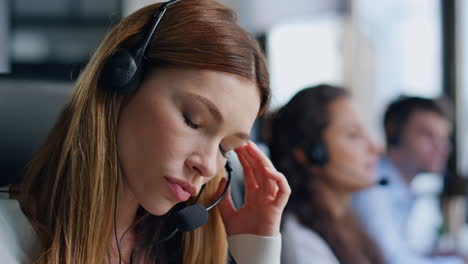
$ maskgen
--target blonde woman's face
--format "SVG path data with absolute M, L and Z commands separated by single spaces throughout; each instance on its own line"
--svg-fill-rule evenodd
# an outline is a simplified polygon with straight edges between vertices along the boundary
M 226 159 L 223 154 L 240 146 L 247 140 L 260 106 L 260 95 L 255 83 L 232 74 L 207 70 L 167 68 L 151 72 L 141 86 L 122 109 L 118 124 L 118 140 L 123 177 L 124 191 L 130 192 L 134 200 L 149 212 L 155 215 L 165 214 L 176 204 L 197 195 L 201 187 L 224 169 Z

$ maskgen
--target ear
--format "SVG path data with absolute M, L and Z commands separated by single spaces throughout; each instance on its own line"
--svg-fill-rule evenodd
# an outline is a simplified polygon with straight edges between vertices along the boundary
M 302 148 L 296 147 L 294 147 L 292 151 L 295 159 L 299 164 L 304 165 L 308 164 L 308 161 L 306 156 Z
M 398 129 L 395 124 L 391 123 L 385 127 L 385 133 L 388 140 L 387 145 L 387 147 L 397 147 L 399 144 L 401 131 L 397 131 L 402 129 Z

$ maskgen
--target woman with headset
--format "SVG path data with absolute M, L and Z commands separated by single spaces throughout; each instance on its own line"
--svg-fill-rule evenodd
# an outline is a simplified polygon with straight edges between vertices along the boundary
M 347 91 L 341 88 L 327 85 L 320 85 L 315 87 L 307 88 L 296 94 L 275 116 L 272 123 L 271 158 L 276 167 L 285 173 L 292 191 L 285 213 L 282 225 L 283 245 L 283 263 L 303 264 L 308 263 L 333 264 L 375 264 L 384 263 L 381 253 L 364 230 L 351 208 L 351 196 L 354 192 L 373 185 L 376 181 L 375 170 L 379 149 L 372 141 L 364 128 L 362 119 Z
M 162 4 L 154 4 L 140 9 L 117 24 L 105 38 L 78 79 L 75 90 L 45 142 L 29 165 L 13 199 L 0 200 L 0 254 L 7 263 L 163 263 L 213 264 L 226 263 L 229 249 L 237 263 L 278 263 L 281 244 L 279 224 L 290 190 L 284 176 L 276 170 L 268 159 L 248 138 L 254 120 L 266 110 L 270 94 L 267 69 L 263 55 L 256 41 L 236 24 L 234 12 L 217 3 L 209 0 L 175 0 Z M 246 196 L 243 208 L 235 209 L 228 194 L 223 200 L 227 185 L 224 168 L 230 150 L 235 150 L 243 166 L 246 185 Z

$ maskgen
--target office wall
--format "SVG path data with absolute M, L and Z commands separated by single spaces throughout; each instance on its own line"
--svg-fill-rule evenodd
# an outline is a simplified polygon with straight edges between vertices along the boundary
M 4 73 L 9 72 L 10 68 L 9 61 L 9 49 L 10 51 L 9 42 L 9 31 L 10 24 L 9 17 L 9 11 L 10 9 L 8 4 L 9 0 L 0 0 L 0 73 Z
M 265 32 L 272 26 L 282 21 L 297 17 L 312 16 L 320 13 L 338 9 L 342 7 L 345 1 L 341 0 L 329 0 L 325 1 L 319 0 L 291 0 L 287 1 L 281 0 L 218 0 L 216 1 L 235 10 L 238 16 L 238 20 L 240 25 L 253 34 L 260 34 Z M 143 6 L 157 2 L 165 2 L 160 0 L 123 0 L 123 6 L 124 14 L 128 14 Z

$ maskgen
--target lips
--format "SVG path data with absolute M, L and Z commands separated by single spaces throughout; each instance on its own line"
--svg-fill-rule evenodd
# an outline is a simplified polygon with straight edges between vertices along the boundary
M 177 179 L 169 177 L 164 177 L 168 183 L 169 188 L 176 199 L 182 202 L 182 201 L 186 201 L 192 196 L 196 196 L 197 192 L 196 188 L 190 184 L 182 180 Z

